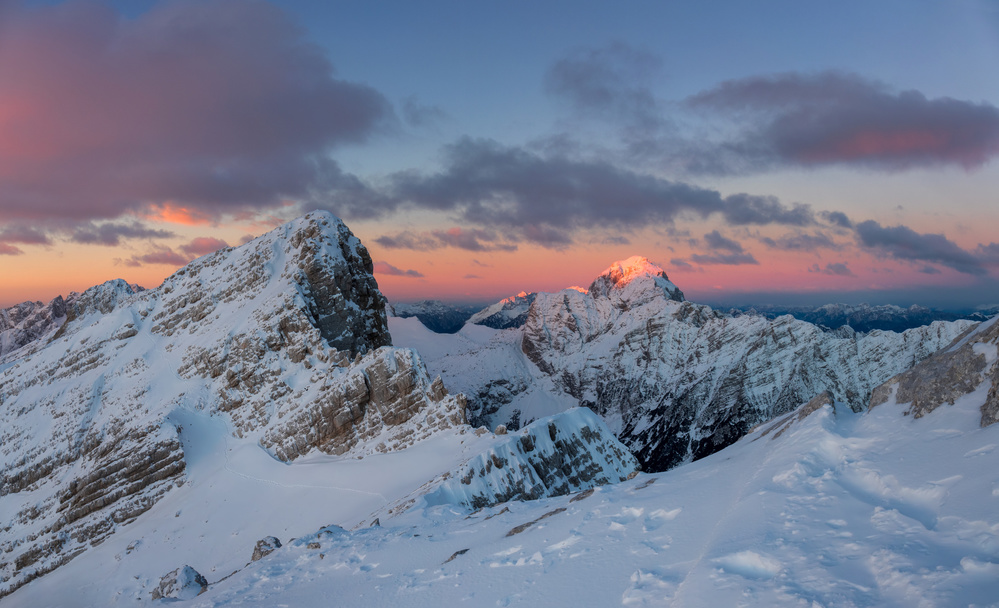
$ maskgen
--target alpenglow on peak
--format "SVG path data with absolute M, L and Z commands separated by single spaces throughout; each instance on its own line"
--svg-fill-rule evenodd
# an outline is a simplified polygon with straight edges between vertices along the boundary
M 588 291 L 594 297 L 609 295 L 612 290 L 622 290 L 634 283 L 639 284 L 654 283 L 656 287 L 662 289 L 669 298 L 676 301 L 684 301 L 683 293 L 675 284 L 671 282 L 663 268 L 652 262 L 644 256 L 633 256 L 625 260 L 615 262 L 598 276 L 591 285 Z

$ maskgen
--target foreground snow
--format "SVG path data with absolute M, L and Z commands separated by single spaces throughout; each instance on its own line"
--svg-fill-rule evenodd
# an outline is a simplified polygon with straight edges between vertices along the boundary
M 193 606 L 438 606 L 447 605 L 660 606 L 986 606 L 999 601 L 999 425 L 978 428 L 984 387 L 919 419 L 903 416 L 904 407 L 890 402 L 862 415 L 831 405 L 763 425 L 727 449 L 678 469 L 564 497 L 504 504 L 474 512 L 452 505 L 421 504 L 381 526 L 369 527 L 368 513 L 392 494 L 400 495 L 423 474 L 499 441 L 490 434 L 441 435 L 403 452 L 352 460 L 324 459 L 287 465 L 260 460 L 261 451 L 248 446 L 224 449 L 227 433 L 218 428 L 216 447 L 190 463 L 192 482 L 172 493 L 121 535 L 3 601 L 5 606 L 144 605 L 159 576 L 182 565 L 219 564 L 206 574 L 209 590 L 186 604 Z M 275 533 L 286 546 L 247 566 L 255 540 Z M 231 555 L 233 535 L 246 539 L 244 552 Z M 230 547 L 228 555 L 215 555 L 220 546 Z M 129 551 L 129 539 L 143 539 Z M 208 433 L 210 424 L 193 424 Z
M 196 606 L 317 605 L 328 601 L 340 606 L 540 605 L 821 606 L 928 606 L 995 605 L 999 591 L 999 427 L 978 429 L 977 394 L 954 406 L 941 409 L 919 420 L 903 417 L 899 406 L 885 405 L 863 415 L 827 406 L 783 429 L 765 425 L 727 450 L 673 471 L 596 489 L 592 494 L 507 504 L 470 514 L 449 506 L 427 507 L 397 519 L 391 526 L 305 539 L 244 570 L 191 603 Z M 320 542 L 320 549 L 307 549 L 312 540 Z

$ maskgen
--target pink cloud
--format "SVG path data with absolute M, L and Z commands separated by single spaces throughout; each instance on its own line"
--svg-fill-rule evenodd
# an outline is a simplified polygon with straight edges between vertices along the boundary
M 190 258 L 182 256 L 170 248 L 166 247 L 158 247 L 148 253 L 140 256 L 134 256 L 124 263 L 129 266 L 138 266 L 154 264 L 177 266 L 183 266 L 190 262 Z
M 424 276 L 421 272 L 411 269 L 403 270 L 385 262 L 375 262 L 373 270 L 375 274 L 379 274 L 391 276 L 396 276 L 416 278 L 421 278 Z
M 304 32 L 273 4 L 254 0 L 179 0 L 158 3 L 135 19 L 122 18 L 107 4 L 72 1 L 52 6 L 7 5 L 0 21 L 0 209 L 0 221 L 18 218 L 109 218 L 129 210 L 180 223 L 200 223 L 227 211 L 278 204 L 320 186 L 335 167 L 325 153 L 339 143 L 364 140 L 391 111 L 384 97 L 370 87 L 338 80 L 324 51 L 303 39 Z
M 223 248 L 229 247 L 229 244 L 223 240 L 211 237 L 199 237 L 192 240 L 190 243 L 180 246 L 180 250 L 188 254 L 196 257 L 208 254 Z

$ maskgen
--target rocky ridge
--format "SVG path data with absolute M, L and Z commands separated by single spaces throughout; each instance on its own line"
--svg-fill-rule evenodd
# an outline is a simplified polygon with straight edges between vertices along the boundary
M 497 431 L 497 440 L 489 449 L 455 465 L 453 469 L 427 482 L 411 495 L 374 514 L 375 519 L 387 521 L 416 506 L 456 505 L 475 510 L 514 500 L 535 500 L 539 498 L 561 496 L 627 480 L 637 474 L 641 468 L 638 462 L 614 436 L 599 417 L 587 408 L 575 408 L 537 421 L 509 435 L 502 429 Z M 484 427 L 476 431 L 477 436 L 488 433 Z
M 278 228 L 244 246 L 210 254 L 177 271 L 157 289 L 137 293 L 121 280 L 90 289 L 75 299 L 60 328 L 45 341 L 37 340 L 0 364 L 0 558 L 0 597 L 67 562 L 139 516 L 185 479 L 183 426 L 173 422 L 175 411 L 204 411 L 225 420 L 233 435 L 257 441 L 276 458 L 289 462 L 314 450 L 331 454 L 362 454 L 403 448 L 436 431 L 464 424 L 464 399 L 448 395 L 441 382 L 430 378 L 418 353 L 391 347 L 382 296 L 377 289 L 368 252 L 339 219 L 319 211 Z
M 977 391 L 982 393 L 981 416 L 981 428 L 999 422 L 999 342 L 999 315 L 963 334 L 951 344 L 910 369 L 893 377 L 874 390 L 868 407 L 872 408 L 892 400 L 897 403 L 909 405 L 905 414 L 919 418 L 946 404 L 953 405 L 957 399 Z

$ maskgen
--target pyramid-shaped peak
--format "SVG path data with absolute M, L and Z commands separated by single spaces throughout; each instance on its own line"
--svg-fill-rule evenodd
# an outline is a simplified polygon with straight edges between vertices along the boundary
M 611 278 L 615 284 L 622 286 L 630 282 L 635 278 L 642 276 L 659 276 L 668 279 L 663 268 L 652 262 L 646 257 L 636 255 L 622 261 L 615 262 L 603 272 L 600 276 L 605 276 Z
M 657 289 L 662 289 L 665 295 L 671 299 L 683 302 L 684 297 L 679 288 L 671 282 L 663 268 L 643 256 L 633 256 L 625 260 L 615 262 L 597 277 L 589 289 L 590 294 L 596 297 L 609 295 L 612 290 L 621 290 L 636 282 L 644 284 L 655 285 Z

